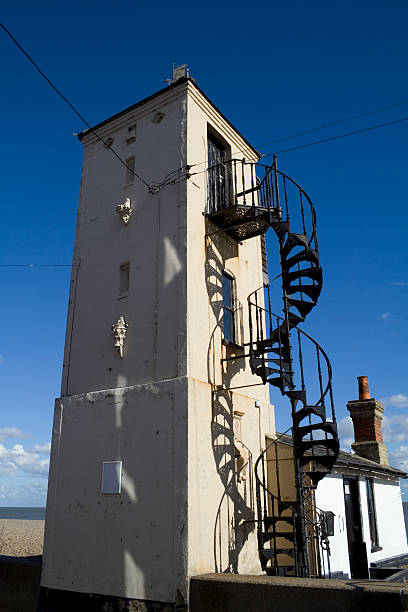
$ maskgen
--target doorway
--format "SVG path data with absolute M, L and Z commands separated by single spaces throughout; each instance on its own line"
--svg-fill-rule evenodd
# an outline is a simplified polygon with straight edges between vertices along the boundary
M 367 556 L 366 545 L 363 539 L 359 486 L 359 482 L 357 478 L 349 477 L 344 477 L 343 480 L 347 533 L 351 578 L 356 579 L 365 579 L 369 577 Z
M 226 199 L 226 169 L 225 165 L 226 153 L 225 147 L 212 135 L 208 133 L 208 211 L 211 213 L 217 212 L 227 206 Z

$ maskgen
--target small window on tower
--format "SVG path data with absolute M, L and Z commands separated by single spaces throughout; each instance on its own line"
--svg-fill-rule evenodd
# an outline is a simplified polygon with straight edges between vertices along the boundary
M 119 274 L 119 297 L 124 297 L 128 295 L 129 290 L 130 268 L 130 262 L 125 262 L 120 265 Z
M 223 322 L 224 340 L 228 343 L 235 343 L 235 328 L 234 299 L 234 277 L 225 271 L 222 274 L 222 288 L 223 310 Z
M 126 172 L 125 183 L 128 184 L 133 182 L 134 180 L 135 161 L 135 157 L 133 156 L 127 159 L 126 160 L 126 167 L 127 165 Z

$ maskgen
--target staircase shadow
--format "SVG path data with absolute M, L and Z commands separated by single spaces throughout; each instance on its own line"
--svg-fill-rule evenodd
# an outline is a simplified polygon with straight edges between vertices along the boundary
M 246 366 L 234 347 L 223 344 L 223 320 L 222 273 L 226 266 L 226 260 L 238 256 L 238 244 L 226 235 L 216 235 L 207 240 L 205 269 L 207 292 L 213 316 L 216 322 L 210 337 L 207 356 L 207 369 L 208 381 L 212 387 L 211 441 L 216 469 L 224 489 L 219 502 L 214 527 L 214 572 L 238 573 L 239 558 L 244 546 L 255 527 L 255 519 L 252 471 L 252 456 L 243 443 L 239 441 L 234 433 L 234 415 L 233 394 L 230 390 L 232 380 Z M 237 359 L 225 362 L 220 366 L 219 361 L 223 353 L 229 358 L 237 354 Z M 246 480 L 248 472 L 248 488 Z M 241 323 L 238 319 L 237 326 Z

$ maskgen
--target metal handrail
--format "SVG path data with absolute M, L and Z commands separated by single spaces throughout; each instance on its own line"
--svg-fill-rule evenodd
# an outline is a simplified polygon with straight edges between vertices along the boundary
M 333 406 L 331 391 L 332 387 L 332 367 L 329 359 L 326 353 L 319 343 L 311 336 L 296 325 L 291 325 L 291 329 L 295 329 L 313 343 L 319 353 L 323 356 L 327 369 L 327 383 L 324 390 L 315 405 L 322 405 L 326 396 L 329 392 L 332 411 L 332 416 L 333 422 L 336 422 Z M 282 322 L 282 324 L 287 324 L 284 318 L 269 310 L 250 299 L 261 290 L 265 289 L 269 285 L 263 285 L 251 293 L 248 297 L 249 313 L 251 318 L 251 307 L 263 312 L 268 315 L 272 316 Z M 252 325 L 250 325 L 250 334 L 251 336 L 249 346 L 250 354 L 253 350 L 253 346 L 254 342 L 252 338 L 253 333 L 252 329 Z
M 302 228 L 303 233 L 306 234 L 306 228 L 304 200 L 308 203 L 310 210 L 312 230 L 308 239 L 309 247 L 313 242 L 314 248 L 318 251 L 316 227 L 316 213 L 311 199 L 302 187 L 291 177 L 277 169 L 276 161 L 270 166 L 257 162 L 250 162 L 245 159 L 234 158 L 208 167 L 206 171 L 208 176 L 213 177 L 210 181 L 212 185 L 209 189 L 209 201 L 212 194 L 216 210 L 208 209 L 207 214 L 218 212 L 223 208 L 243 206 L 259 210 L 271 209 L 279 212 L 279 216 L 283 214 L 283 220 L 289 221 L 290 217 L 287 187 L 287 183 L 292 184 L 298 191 Z M 283 189 L 284 206 L 281 205 L 280 188 L 280 182 Z M 264 172 L 263 178 L 259 179 L 256 173 L 257 168 Z M 259 192 L 260 196 L 255 200 L 255 192 Z M 219 181 L 218 186 L 214 181 L 214 177 Z
M 291 505 L 282 500 L 269 489 L 258 473 L 259 464 L 267 457 L 268 450 L 278 443 L 280 439 L 290 431 L 293 427 L 290 427 L 271 442 L 262 452 L 257 459 L 254 466 L 254 470 L 257 487 L 257 511 L 258 517 L 257 521 L 258 543 L 258 547 L 261 551 L 262 524 L 267 517 L 262 516 L 265 509 L 262 505 L 260 490 L 261 487 L 265 493 L 269 495 L 272 500 L 276 500 L 280 506 L 285 506 L 285 509 L 290 511 L 293 517 L 300 518 L 300 513 Z M 303 517 L 304 522 L 315 530 L 315 534 L 311 537 L 317 537 L 320 541 L 320 545 L 328 556 L 329 576 L 330 578 L 330 566 L 329 562 L 330 552 L 330 547 L 324 549 L 323 542 L 328 538 L 327 533 L 324 529 L 322 520 L 323 510 L 314 503 L 313 509 L 318 517 L 318 521 L 313 521 L 305 515 Z M 296 533 L 294 530 L 294 537 L 295 563 L 296 565 Z M 264 497 L 264 506 L 267 503 Z M 284 522 L 286 517 L 282 516 Z

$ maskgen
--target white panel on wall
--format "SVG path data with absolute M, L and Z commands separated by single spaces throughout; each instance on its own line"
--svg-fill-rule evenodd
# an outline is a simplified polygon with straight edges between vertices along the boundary
M 107 462 L 102 462 L 102 493 L 118 494 L 121 493 L 122 464 L 122 461 L 109 461 Z

